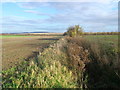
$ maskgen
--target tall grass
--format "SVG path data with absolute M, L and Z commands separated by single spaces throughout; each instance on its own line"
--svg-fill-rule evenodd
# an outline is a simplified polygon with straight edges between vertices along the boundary
M 89 40 L 91 39 L 82 38 L 79 37 L 75 38 L 68 38 L 69 45 L 71 43 L 72 43 L 76 44 L 75 47 L 74 46 L 70 46 L 70 48 L 74 48 L 75 52 L 76 50 L 76 53 L 75 54 L 71 54 L 73 55 L 77 54 L 79 57 L 78 56 L 78 60 L 81 60 L 85 63 L 83 63 L 84 67 L 84 73 L 83 77 L 82 78 L 86 77 L 84 75 L 87 75 L 87 80 L 86 84 L 88 88 L 108 88 L 110 87 L 115 88 L 119 88 L 120 84 L 120 70 L 119 66 L 120 62 L 118 60 L 118 53 L 119 53 L 114 44 L 115 43 L 110 44 L 112 43 L 103 42 L 105 41 L 102 39 L 101 40 L 95 39 Z M 84 51 L 88 51 L 87 52 L 86 54 L 83 54 L 85 59 L 86 56 L 87 63 L 84 62 L 84 59 L 82 60 L 82 55 L 81 55 L 79 54 L 84 52 L 82 51 L 78 53 L 77 53 L 77 51 L 81 50 L 79 49 L 75 49 L 75 48 L 79 48 L 77 47 L 82 47 Z M 72 58 L 70 59 L 76 61 L 71 57 L 69 58 Z M 73 51 L 71 52 L 67 52 L 69 53 L 73 53 Z M 77 70 L 78 72 L 80 71 L 78 70 Z

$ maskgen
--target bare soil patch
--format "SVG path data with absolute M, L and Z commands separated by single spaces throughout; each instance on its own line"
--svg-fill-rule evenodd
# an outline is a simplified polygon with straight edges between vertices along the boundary
M 48 45 L 52 43 L 57 40 L 59 39 L 56 39 L 60 37 L 52 36 L 32 36 L 30 37 L 11 37 L 3 38 L 2 41 L 2 69 L 5 70 L 15 66 L 16 65 L 18 65 L 21 61 L 30 59 L 31 58 L 35 56 L 33 55 L 36 55 L 38 51 L 42 50 L 44 48 L 50 46 Z

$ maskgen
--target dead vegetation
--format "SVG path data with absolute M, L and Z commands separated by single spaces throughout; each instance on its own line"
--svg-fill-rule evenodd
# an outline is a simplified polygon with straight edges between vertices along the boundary
M 74 69 L 73 70 L 74 73 L 75 71 L 78 77 L 79 87 L 86 88 L 86 87 L 89 88 L 119 88 L 120 82 L 120 73 L 119 62 L 117 62 L 118 60 L 118 53 L 116 52 L 114 52 L 114 48 L 113 45 L 109 45 L 109 44 L 96 41 L 90 41 L 80 37 L 74 38 L 69 37 L 69 38 L 66 39 L 68 40 L 67 53 L 69 58 L 68 65 L 72 66 L 69 68 L 76 68 Z M 86 78 L 87 76 L 87 80 L 86 82 Z

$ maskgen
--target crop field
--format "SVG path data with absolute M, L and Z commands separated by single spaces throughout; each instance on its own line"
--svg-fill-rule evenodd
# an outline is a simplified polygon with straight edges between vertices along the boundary
M 84 37 L 90 40 L 99 40 L 97 41 L 101 40 L 105 42 L 112 42 L 116 44 L 117 46 L 118 42 L 118 35 L 87 35 Z
M 31 37 L 31 36 L 19 35 L 1 35 L 0 38 L 4 38 L 17 37 Z
M 58 36 L 32 36 L 16 35 L 2 35 L 4 36 L 0 36 L 2 40 L 2 69 L 5 70 L 15 66 L 16 65 L 18 65 L 21 61 L 29 59 L 33 57 L 37 54 L 37 52 L 48 46 L 49 46 L 49 44 L 54 42 L 60 37 Z
M 105 43 L 109 44 L 107 45 L 111 44 L 115 47 L 113 48 L 118 48 L 118 35 L 87 35 L 85 36 L 84 37 L 84 38 L 92 42 L 94 41 L 95 43 L 95 41 Z

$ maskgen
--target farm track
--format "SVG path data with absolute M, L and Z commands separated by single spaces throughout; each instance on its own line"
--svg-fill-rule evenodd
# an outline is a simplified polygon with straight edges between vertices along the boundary
M 3 38 L 2 41 L 2 69 L 5 70 L 6 70 L 17 65 L 22 61 L 24 60 L 28 60 L 34 57 L 38 54 L 38 52 L 49 46 L 49 45 L 55 41 L 57 41 L 59 37 L 53 36 L 35 36 L 31 37 L 17 37 Z

